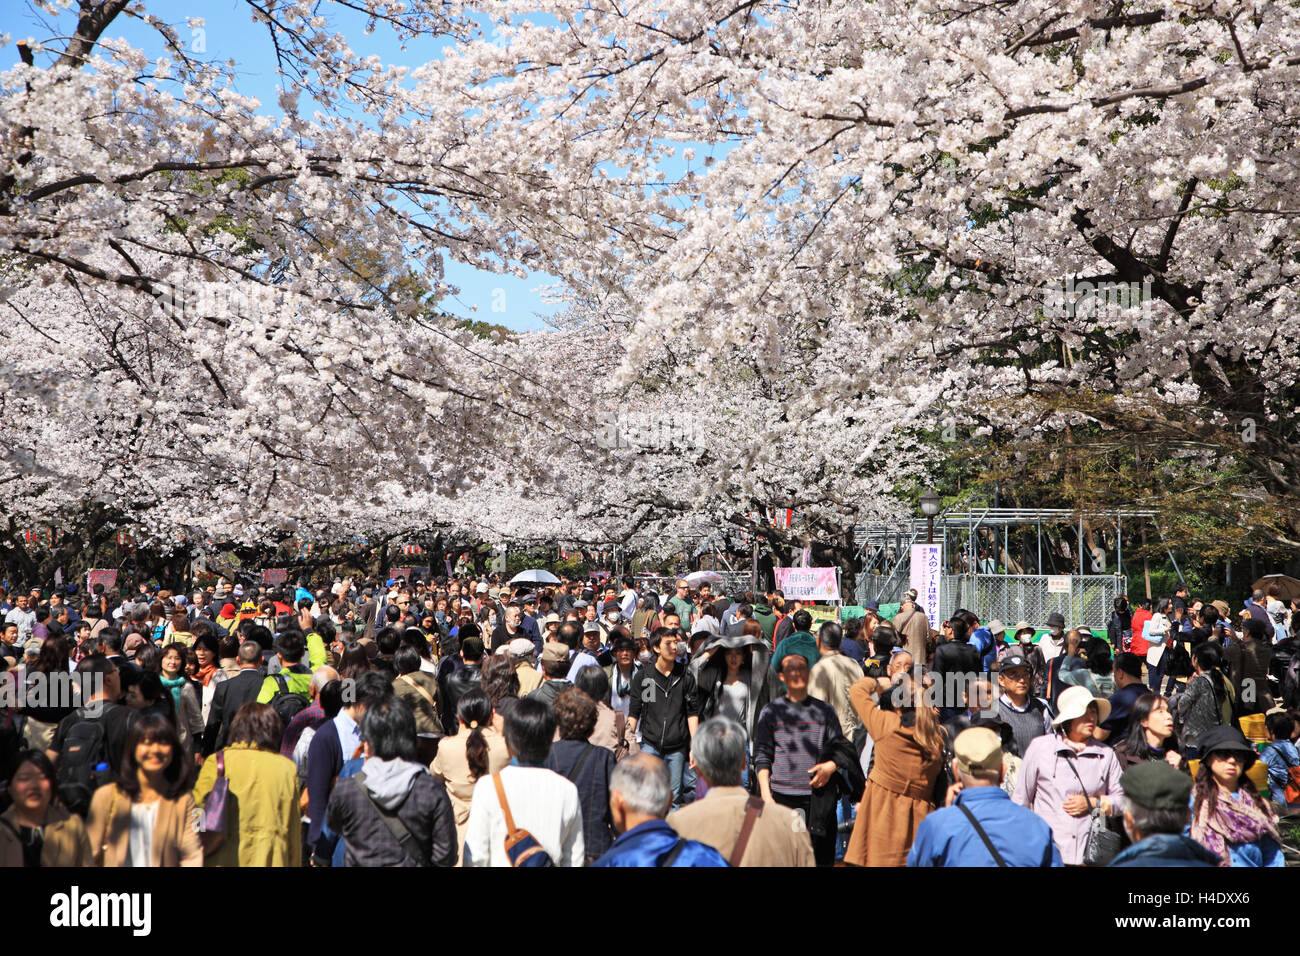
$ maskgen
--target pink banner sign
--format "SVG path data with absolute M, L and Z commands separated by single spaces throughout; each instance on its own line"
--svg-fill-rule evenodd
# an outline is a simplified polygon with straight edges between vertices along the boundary
M 87 587 L 88 593 L 93 593 L 95 585 L 102 584 L 106 591 L 115 587 L 118 571 L 115 569 L 93 569 L 88 572 L 88 578 Z
M 840 590 L 835 568 L 799 568 L 774 568 L 777 588 L 782 591 L 787 601 L 792 599 L 808 602 L 840 601 Z
M 287 569 L 265 569 L 262 574 L 262 580 L 264 584 L 271 585 L 277 585 L 284 584 L 287 580 L 288 574 Z

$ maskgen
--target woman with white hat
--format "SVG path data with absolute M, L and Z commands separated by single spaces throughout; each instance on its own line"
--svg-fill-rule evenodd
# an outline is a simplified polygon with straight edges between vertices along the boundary
M 1110 702 L 1094 697 L 1086 687 L 1071 687 L 1061 693 L 1058 701 L 1059 713 L 1052 723 L 1056 733 L 1035 738 L 1027 748 L 1013 797 L 1014 802 L 1033 810 L 1049 822 L 1064 865 L 1082 865 L 1085 861 L 1095 812 L 1106 817 L 1119 816 L 1123 810 L 1123 795 L 1119 783 L 1121 768 L 1112 748 L 1094 741 L 1094 731 L 1110 714 Z

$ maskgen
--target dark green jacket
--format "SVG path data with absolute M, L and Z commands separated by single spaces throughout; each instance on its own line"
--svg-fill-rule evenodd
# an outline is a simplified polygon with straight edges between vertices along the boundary
M 770 606 L 763 603 L 753 605 L 754 618 L 762 626 L 764 638 L 770 645 L 778 618 Z
M 808 631 L 795 631 L 780 642 L 772 658 L 771 665 L 773 671 L 779 673 L 780 669 L 780 661 L 788 654 L 797 653 L 806 657 L 810 668 L 816 664 L 820 658 L 815 637 Z

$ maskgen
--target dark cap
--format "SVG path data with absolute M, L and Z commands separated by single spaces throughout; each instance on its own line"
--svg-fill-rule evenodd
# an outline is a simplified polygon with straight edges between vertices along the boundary
M 1201 736 L 1197 742 L 1203 761 L 1215 752 L 1233 752 L 1249 757 L 1245 763 L 1245 768 L 1251 766 L 1258 757 L 1256 750 L 1237 729 L 1228 726 L 1220 726 L 1212 729 Z
M 1015 668 L 1031 668 L 1029 660 L 1022 654 L 1017 652 L 1011 652 L 1002 658 L 999 664 L 999 672 L 1003 672 Z
M 861 605 L 863 609 L 873 611 L 879 613 L 879 602 L 875 600 L 870 600 L 865 602 Z
M 1122 774 L 1120 784 L 1125 796 L 1135 804 L 1147 810 L 1170 810 L 1187 811 L 1193 783 L 1191 777 L 1162 760 L 1137 763 Z

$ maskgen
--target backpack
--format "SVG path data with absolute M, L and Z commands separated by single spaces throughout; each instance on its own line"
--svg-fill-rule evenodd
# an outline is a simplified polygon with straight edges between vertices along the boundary
M 277 673 L 272 676 L 277 685 L 277 691 L 268 703 L 280 718 L 283 727 L 287 728 L 292 718 L 310 705 L 310 701 L 303 695 L 290 690 L 287 681 L 282 673 Z
M 59 797 L 68 810 L 84 818 L 88 812 L 93 793 L 100 786 L 111 781 L 113 777 L 108 761 L 107 735 L 101 718 L 85 718 L 73 724 L 69 730 L 60 753 L 57 772 Z

